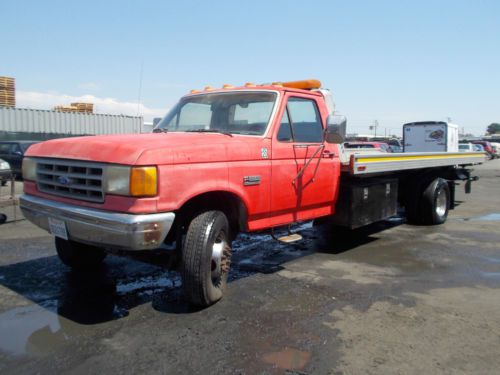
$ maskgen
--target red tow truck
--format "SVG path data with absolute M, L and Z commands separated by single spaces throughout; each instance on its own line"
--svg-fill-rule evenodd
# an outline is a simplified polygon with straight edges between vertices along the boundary
M 467 192 L 473 180 L 467 167 L 485 161 L 485 153 L 386 153 L 343 149 L 346 121 L 335 116 L 335 108 L 331 93 L 314 80 L 258 85 L 248 83 L 238 88 L 226 84 L 220 89 L 194 90 L 179 101 L 150 134 L 99 136 L 51 140 L 31 146 L 23 162 L 24 193 L 19 202 L 26 218 L 54 235 L 56 250 L 62 262 L 73 268 L 91 270 L 100 264 L 108 251 L 120 250 L 129 252 L 158 249 L 169 244 L 176 250 L 186 298 L 195 305 L 208 306 L 222 298 L 231 262 L 231 243 L 239 232 L 254 232 L 319 218 L 328 218 L 332 226 L 356 228 L 396 215 L 398 206 L 405 208 L 408 222 L 429 225 L 443 223 L 454 204 L 455 180 L 464 180 Z

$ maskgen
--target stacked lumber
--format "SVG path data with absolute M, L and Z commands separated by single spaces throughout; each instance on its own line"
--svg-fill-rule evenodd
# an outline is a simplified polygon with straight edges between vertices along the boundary
M 77 108 L 79 113 L 80 112 L 93 113 L 93 103 L 89 103 L 75 102 L 76 103 L 71 103 L 71 106 Z
M 0 106 L 11 107 L 15 107 L 15 79 L 13 78 L 0 76 Z
M 93 113 L 93 103 L 88 103 L 74 102 L 76 103 L 72 103 L 68 106 L 60 105 L 61 106 L 56 106 L 55 105 L 54 110 L 60 112 L 82 113 L 89 113 L 89 114 Z

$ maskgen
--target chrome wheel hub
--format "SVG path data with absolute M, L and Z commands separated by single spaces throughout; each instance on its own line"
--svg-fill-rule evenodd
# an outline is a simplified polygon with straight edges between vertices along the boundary
M 447 196 L 446 192 L 442 189 L 441 188 L 438 192 L 436 199 L 435 211 L 437 215 L 441 217 L 445 215 L 447 207 Z
M 222 271 L 222 262 L 224 254 L 225 240 L 218 238 L 212 247 L 211 268 L 211 276 L 213 281 L 217 280 L 221 277 Z

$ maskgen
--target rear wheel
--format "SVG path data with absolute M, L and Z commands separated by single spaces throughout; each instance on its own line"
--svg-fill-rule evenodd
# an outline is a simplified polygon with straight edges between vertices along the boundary
M 450 190 L 447 181 L 441 178 L 436 178 L 424 189 L 422 197 L 422 223 L 426 225 L 435 225 L 444 223 L 446 220 L 448 215 L 450 203 Z
M 441 224 L 446 221 L 450 206 L 451 193 L 448 183 L 444 178 L 425 178 L 420 181 L 415 181 L 407 197 L 405 206 L 407 221 L 412 224 L 423 225 L 432 225 Z
M 57 237 L 55 239 L 55 245 L 57 253 L 61 261 L 66 265 L 72 268 L 80 270 L 89 270 L 97 268 L 102 262 L 106 256 L 105 251 L 99 247 L 91 246 L 69 240 L 65 240 Z
M 181 270 L 184 292 L 188 301 L 197 306 L 204 307 L 211 305 L 221 299 L 225 290 L 230 266 L 231 248 L 230 230 L 227 218 L 222 211 L 207 211 L 196 216 L 190 223 L 185 237 L 182 255 Z

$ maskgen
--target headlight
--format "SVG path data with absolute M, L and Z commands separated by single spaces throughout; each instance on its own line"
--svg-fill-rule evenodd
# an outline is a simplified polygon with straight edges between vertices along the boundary
M 10 170 L 10 166 L 8 162 L 3 161 L 1 162 L 0 163 L 0 170 Z
M 31 158 L 25 157 L 22 162 L 22 172 L 23 178 L 24 180 L 35 181 L 36 179 L 36 170 L 37 164 L 36 160 L 35 160 Z
M 130 173 L 131 167 L 123 166 L 109 166 L 106 170 L 107 175 L 105 189 L 106 193 L 121 195 L 130 195 Z
M 107 175 L 105 187 L 106 193 L 128 196 L 144 197 L 149 196 L 155 196 L 157 193 L 157 168 L 152 166 L 146 167 L 109 166 L 107 169 Z

